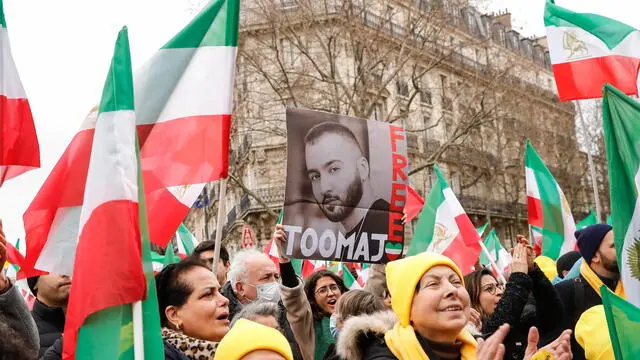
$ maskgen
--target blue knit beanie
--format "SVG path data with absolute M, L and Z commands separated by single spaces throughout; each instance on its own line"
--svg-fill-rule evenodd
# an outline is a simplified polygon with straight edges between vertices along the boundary
M 613 229 L 609 224 L 595 224 L 575 232 L 575 235 L 580 253 L 588 265 L 597 251 L 606 234 Z

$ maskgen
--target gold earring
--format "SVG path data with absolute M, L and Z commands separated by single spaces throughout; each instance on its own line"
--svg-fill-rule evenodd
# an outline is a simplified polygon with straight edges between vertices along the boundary
M 179 332 L 181 329 L 181 324 L 176 324 L 176 328 Z

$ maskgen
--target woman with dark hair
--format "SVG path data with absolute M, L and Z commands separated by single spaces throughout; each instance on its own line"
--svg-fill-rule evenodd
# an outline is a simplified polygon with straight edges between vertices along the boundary
M 482 325 L 481 334 L 485 338 L 495 333 L 501 325 L 508 323 L 511 329 L 504 341 L 505 351 L 504 360 L 523 359 L 527 342 L 527 337 L 531 327 L 537 327 L 541 337 L 547 338 L 551 335 L 558 321 L 563 315 L 563 308 L 559 298 L 553 286 L 546 276 L 534 262 L 535 254 L 525 237 L 519 236 L 518 243 L 514 249 L 513 261 L 511 265 L 511 275 L 504 288 L 489 270 L 484 269 L 473 272 L 465 277 L 465 286 L 470 296 L 471 307 L 480 313 Z
M 279 224 L 274 235 L 279 254 L 280 270 L 282 281 L 281 289 L 282 299 L 287 310 L 287 316 L 297 342 L 305 360 L 322 360 L 330 345 L 336 342 L 330 332 L 330 317 L 334 312 L 338 301 L 343 294 L 348 291 L 340 277 L 330 271 L 322 270 L 314 273 L 304 282 L 296 275 L 290 259 L 286 257 L 283 247 L 286 242 L 286 236 L 283 229 Z
M 165 343 L 165 360 L 199 359 L 204 358 L 210 359 L 214 356 L 218 343 L 229 330 L 229 317 L 228 300 L 219 292 L 220 285 L 210 268 L 198 261 L 190 259 L 186 259 L 178 263 L 169 265 L 156 275 L 156 282 L 162 330 L 162 336 Z

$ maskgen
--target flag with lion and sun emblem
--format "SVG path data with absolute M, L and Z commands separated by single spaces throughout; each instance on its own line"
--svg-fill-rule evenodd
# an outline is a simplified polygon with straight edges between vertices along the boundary
M 603 121 L 609 177 L 612 219 L 618 262 L 627 300 L 636 306 L 640 306 L 640 199 L 637 195 L 640 191 L 640 103 L 624 94 L 612 86 L 606 85 L 603 94 Z

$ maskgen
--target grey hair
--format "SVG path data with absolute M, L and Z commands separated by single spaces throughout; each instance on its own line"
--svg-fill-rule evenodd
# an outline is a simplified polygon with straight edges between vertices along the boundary
M 259 301 L 250 304 L 244 307 L 234 318 L 230 326 L 232 328 L 239 319 L 244 319 L 254 321 L 259 317 L 267 317 L 272 316 L 278 321 L 280 314 L 280 310 L 275 302 Z
M 235 254 L 235 255 L 231 261 L 230 270 L 229 268 L 228 278 L 231 284 L 232 290 L 233 288 L 235 292 L 235 284 L 238 282 L 248 283 L 247 260 L 249 258 L 258 255 L 267 255 L 255 249 L 248 249 L 246 250 L 242 250 Z

